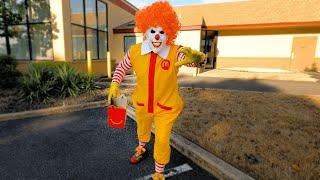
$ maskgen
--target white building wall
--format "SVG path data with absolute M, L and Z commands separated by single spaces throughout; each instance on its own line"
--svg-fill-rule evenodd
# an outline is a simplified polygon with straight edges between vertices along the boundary
M 316 56 L 316 58 L 320 58 L 320 36 L 318 36 L 317 43 Z
M 177 37 L 175 44 L 184 46 L 189 47 L 190 47 L 196 50 L 200 50 L 201 36 L 201 31 L 199 30 L 194 30 L 190 31 L 180 31 Z
M 320 34 L 291 34 L 289 35 L 252 35 L 230 36 L 218 36 L 218 48 L 219 52 L 218 57 L 252 57 L 275 58 L 290 58 L 291 56 L 293 41 L 294 37 L 307 36 L 318 36 L 317 48 L 315 56 L 320 58 Z

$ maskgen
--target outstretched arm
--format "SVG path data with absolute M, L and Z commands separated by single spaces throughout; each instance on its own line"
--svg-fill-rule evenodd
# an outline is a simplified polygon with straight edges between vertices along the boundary
M 204 61 L 205 60 L 205 56 L 204 53 L 194 50 L 188 47 L 182 47 L 178 49 L 177 58 L 177 63 L 175 63 L 176 68 L 177 67 L 181 67 L 180 66 L 184 65 L 188 67 L 197 67 L 198 63 L 200 63 Z
M 130 68 L 131 70 L 132 65 L 130 59 L 130 55 L 129 50 L 125 55 L 124 59 L 119 64 L 116 68 L 116 69 L 113 76 L 111 84 L 109 89 L 108 98 L 108 102 L 109 106 L 111 103 L 111 99 L 115 97 L 117 97 L 121 94 L 120 91 L 120 87 L 119 89 L 120 84 L 122 81 L 126 73 Z

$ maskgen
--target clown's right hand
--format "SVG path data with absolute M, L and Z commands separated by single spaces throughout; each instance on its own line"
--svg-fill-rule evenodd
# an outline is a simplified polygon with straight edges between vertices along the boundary
M 115 82 L 112 82 L 109 89 L 108 96 L 108 105 L 111 105 L 111 100 L 112 98 L 116 98 L 116 97 L 120 96 L 121 93 L 120 92 L 119 84 Z

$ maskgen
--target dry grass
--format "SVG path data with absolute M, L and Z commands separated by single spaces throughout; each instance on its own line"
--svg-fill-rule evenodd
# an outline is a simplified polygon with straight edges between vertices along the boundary
M 275 93 L 242 92 L 236 91 L 208 90 L 198 90 L 190 89 L 181 89 L 181 94 L 185 101 L 185 106 L 184 110 L 176 124 L 174 130 L 199 145 L 228 162 L 254 177 L 260 179 L 318 179 L 320 176 L 320 97 L 297 96 Z

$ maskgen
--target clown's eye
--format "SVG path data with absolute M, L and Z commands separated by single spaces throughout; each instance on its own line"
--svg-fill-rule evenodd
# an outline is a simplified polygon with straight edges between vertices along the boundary
M 160 34 L 164 34 L 164 31 L 160 31 Z
M 155 32 L 155 30 L 151 29 L 151 33 L 154 34 Z

